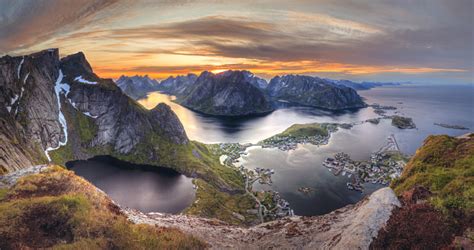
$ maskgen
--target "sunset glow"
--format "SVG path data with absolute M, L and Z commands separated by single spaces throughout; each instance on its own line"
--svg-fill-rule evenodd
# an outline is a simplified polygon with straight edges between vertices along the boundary
M 135 1 L 105 0 L 86 1 L 82 0 L 67 5 L 50 1 L 46 5 L 55 5 L 54 8 L 42 8 L 40 1 L 33 7 L 20 1 L 12 3 L 15 12 L 1 28 L 0 53 L 13 55 L 32 52 L 51 47 L 59 47 L 62 55 L 83 51 L 97 73 L 102 77 L 117 78 L 121 75 L 147 75 L 160 79 L 173 75 L 210 71 L 216 73 L 229 69 L 236 70 L 245 69 L 266 78 L 282 74 L 305 74 L 359 80 L 402 80 L 472 82 L 473 66 L 472 13 L 467 13 L 469 9 L 455 4 L 450 5 L 419 2 L 394 5 L 388 2 L 359 1 L 355 3 L 319 1 L 303 1 L 291 4 L 286 1 L 238 1 L 200 2 L 188 1 Z M 30 8 L 36 11 L 24 21 L 22 13 L 30 12 Z M 443 16 L 443 23 L 439 22 L 439 16 Z

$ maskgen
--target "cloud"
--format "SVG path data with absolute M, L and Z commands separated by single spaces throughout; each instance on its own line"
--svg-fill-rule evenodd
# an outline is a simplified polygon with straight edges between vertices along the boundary
M 293 61 L 310 60 L 326 62 L 337 62 L 351 64 L 388 66 L 392 65 L 467 69 L 471 67 L 473 55 L 472 29 L 466 30 L 462 27 L 440 27 L 429 29 L 405 29 L 386 32 L 364 25 L 351 24 L 350 28 L 344 30 L 354 33 L 349 29 L 354 29 L 365 34 L 364 36 L 336 36 L 323 29 L 308 29 L 302 34 L 301 30 L 295 30 L 290 27 L 302 27 L 291 24 L 286 30 L 281 24 L 258 20 L 240 19 L 236 17 L 209 16 L 201 18 L 171 23 L 105 31 L 100 31 L 83 35 L 106 37 L 110 39 L 127 40 L 136 42 L 152 40 L 164 42 L 170 48 L 142 48 L 138 47 L 127 52 L 147 54 L 154 53 L 164 53 L 197 56 L 213 56 L 271 61 Z M 325 28 L 340 33 L 343 25 L 351 22 L 335 19 L 331 19 L 324 24 L 329 26 Z M 318 19 L 322 17 L 298 16 L 298 19 Z M 329 19 L 322 16 L 323 20 Z
M 117 2 L 117 0 L 38 0 L 15 0 L 17 1 L 1 0 L 0 5 L 0 53 L 6 53 L 11 51 L 29 47 L 35 44 L 43 42 L 55 36 L 60 32 L 67 32 L 74 28 L 80 28 L 94 21 L 97 21 L 99 12 Z
M 357 1 L 335 0 L 303 0 L 295 1 L 277 0 L 243 1 L 210 0 L 206 1 L 170 0 L 153 1 L 149 0 L 128 1 L 124 0 L 24 0 L 16 1 L 0 0 L 0 53 L 26 53 L 52 46 L 59 47 L 64 54 L 83 50 L 101 72 L 113 74 L 119 70 L 142 72 L 156 71 L 174 73 L 197 72 L 208 68 L 254 69 L 264 73 L 296 72 L 300 73 L 337 72 L 356 74 L 379 72 L 429 73 L 440 72 L 454 73 L 473 72 L 474 45 L 472 0 L 446 1 L 442 0 L 418 1 L 363 0 Z

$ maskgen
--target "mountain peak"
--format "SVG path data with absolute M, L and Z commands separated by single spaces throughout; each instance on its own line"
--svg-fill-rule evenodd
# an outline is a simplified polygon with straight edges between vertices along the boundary
M 64 68 L 68 69 L 71 72 L 73 72 L 78 75 L 83 74 L 94 74 L 91 66 L 87 60 L 83 52 L 77 52 L 79 53 L 72 54 L 65 57 L 61 59 L 61 62 Z

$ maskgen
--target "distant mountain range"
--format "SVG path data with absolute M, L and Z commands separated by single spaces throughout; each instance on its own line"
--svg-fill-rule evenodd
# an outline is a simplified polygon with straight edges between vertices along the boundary
M 269 83 L 264 79 L 256 76 L 248 70 L 238 71 L 229 70 L 216 74 L 205 71 L 198 76 L 192 73 L 185 75 L 171 76 L 161 82 L 151 79 L 147 76 L 121 76 L 115 83 L 128 95 L 134 99 L 143 98 L 148 92 L 157 91 L 176 96 L 178 103 L 196 111 L 212 115 L 229 116 L 251 115 L 270 112 L 275 109 L 277 102 L 283 101 L 298 105 L 303 105 L 332 110 L 359 108 L 367 106 L 355 90 L 367 90 L 375 87 L 400 85 L 402 83 L 363 82 L 359 83 L 348 80 L 336 80 L 300 75 L 291 75 L 277 76 L 271 79 Z
M 149 92 L 158 90 L 159 82 L 156 80 L 149 78 L 148 75 L 142 76 L 135 75 L 130 77 L 122 75 L 116 82 L 117 86 L 128 95 L 134 99 L 138 99 L 144 97 Z
M 144 97 L 149 92 L 157 90 L 168 94 L 177 95 L 181 95 L 186 94 L 185 90 L 196 81 L 198 77 L 196 74 L 190 73 L 186 75 L 171 76 L 159 82 L 158 80 L 152 79 L 148 75 L 142 76 L 137 75 L 133 76 L 126 76 L 122 75 L 119 79 L 116 80 L 117 85 L 127 94 L 134 99 L 138 99 Z M 406 84 L 407 82 L 402 83 L 400 82 L 370 82 L 366 81 L 362 82 L 356 82 L 348 80 L 337 80 L 325 78 L 311 77 L 320 82 L 341 86 L 349 87 L 355 90 L 366 90 L 377 87 L 386 86 L 398 86 L 402 84 Z M 269 83 L 265 79 L 257 77 L 249 71 L 243 70 L 242 72 L 246 81 L 247 81 L 259 89 L 264 90 L 268 87 Z M 278 77 L 277 75 L 272 80 Z

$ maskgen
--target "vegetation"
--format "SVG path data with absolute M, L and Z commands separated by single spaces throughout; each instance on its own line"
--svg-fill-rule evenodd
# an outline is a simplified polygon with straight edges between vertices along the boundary
M 416 186 L 420 185 L 430 190 L 433 194 L 429 201 L 437 208 L 445 212 L 455 209 L 470 213 L 474 208 L 474 137 L 472 133 L 468 138 L 463 139 L 446 136 L 431 136 L 426 139 L 423 146 L 418 150 L 407 165 L 400 179 L 395 180 L 392 184 L 392 186 L 398 195 Z
M 308 123 L 310 124 L 295 124 L 291 126 L 281 133 L 276 135 L 276 136 L 285 137 L 296 138 L 300 138 L 319 135 L 324 137 L 328 136 L 329 131 L 326 125 L 327 124 L 312 123 Z
M 145 225 L 135 225 L 128 221 L 115 204 L 93 186 L 81 178 L 60 167 L 53 167 L 39 174 L 23 177 L 5 194 L 0 197 L 0 248 L 44 248 L 77 249 L 115 248 L 122 249 L 168 249 L 185 248 L 200 249 L 205 248 L 206 244 L 195 238 L 174 229 L 159 228 Z

